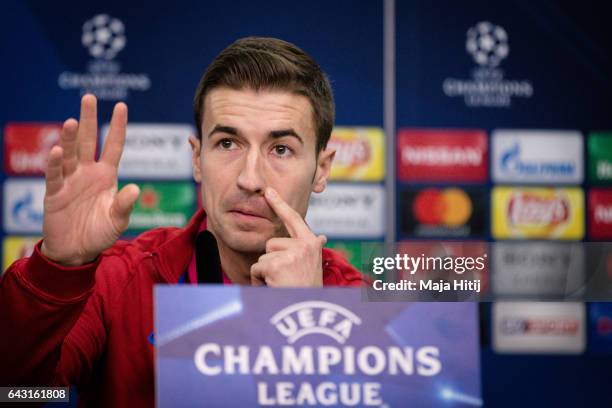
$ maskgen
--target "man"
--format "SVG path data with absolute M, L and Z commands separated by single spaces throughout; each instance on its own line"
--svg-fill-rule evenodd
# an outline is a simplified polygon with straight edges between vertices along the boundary
M 43 237 L 30 258 L 17 261 L 4 275 L 0 283 L 0 385 L 76 385 L 84 405 L 154 405 L 154 358 L 152 310 L 152 288 L 155 283 L 208 282 L 287 286 L 360 285 L 362 276 L 339 256 L 324 248 L 325 236 L 314 236 L 304 221 L 310 194 L 324 190 L 335 152 L 325 149 L 333 127 L 334 106 L 329 82 L 317 64 L 297 46 L 276 39 L 244 38 L 229 46 L 212 62 L 196 90 L 194 109 L 198 136 L 190 138 L 194 179 L 201 183 L 203 207 L 184 229 L 164 228 L 149 231 L 130 243 L 117 240 L 127 227 L 130 213 L 139 193 L 137 185 L 127 185 L 117 192 L 117 170 L 125 139 L 128 109 L 122 102 L 115 105 L 108 136 L 99 160 L 95 161 L 97 120 L 95 96 L 82 97 L 80 123 L 71 118 L 64 123 L 60 144 L 51 150 L 47 169 Z

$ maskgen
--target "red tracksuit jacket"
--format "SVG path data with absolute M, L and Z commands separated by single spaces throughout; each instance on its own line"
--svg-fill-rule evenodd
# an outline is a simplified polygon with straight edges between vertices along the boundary
M 0 279 L 0 386 L 48 385 L 59 386 L 77 385 L 80 406 L 126 406 L 137 407 L 154 405 L 154 347 L 148 339 L 153 330 L 153 285 L 159 283 L 176 284 L 193 257 L 195 237 L 205 219 L 205 211 L 199 210 L 185 229 L 161 228 L 149 231 L 130 242 L 119 241 L 93 263 L 78 267 L 61 267 L 42 256 L 38 245 L 31 257 L 16 261 Z M 339 285 L 356 286 L 361 284 L 363 276 L 339 255 L 328 249 L 323 249 L 323 285 Z

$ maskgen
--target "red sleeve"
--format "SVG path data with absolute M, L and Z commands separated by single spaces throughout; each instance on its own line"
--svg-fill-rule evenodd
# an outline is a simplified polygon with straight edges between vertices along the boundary
M 93 361 L 97 347 L 101 347 L 105 340 L 105 333 L 99 316 L 89 318 L 91 324 L 81 324 L 80 320 L 86 319 L 83 312 L 88 303 L 95 303 L 94 289 L 95 283 L 95 272 L 101 260 L 78 267 L 63 267 L 48 260 L 41 254 L 39 241 L 31 257 L 16 261 L 0 279 L 0 386 L 33 385 L 65 385 L 76 384 L 86 371 L 88 365 L 86 361 Z M 78 347 L 67 344 L 67 337 L 74 337 L 73 329 L 78 320 L 81 334 L 86 331 L 89 341 Z
M 323 248 L 322 256 L 323 262 L 324 286 L 362 286 L 363 284 L 368 282 L 367 278 L 345 259 L 343 255 L 337 251 L 326 248 Z

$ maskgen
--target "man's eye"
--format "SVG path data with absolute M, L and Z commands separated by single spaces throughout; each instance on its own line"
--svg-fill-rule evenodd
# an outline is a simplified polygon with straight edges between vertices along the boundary
M 229 150 L 233 148 L 235 144 L 234 143 L 231 139 L 223 139 L 219 141 L 218 144 L 222 149 Z
M 275 146 L 274 147 L 274 153 L 279 156 L 289 156 L 292 152 L 290 148 L 288 146 L 284 145 L 277 145 Z

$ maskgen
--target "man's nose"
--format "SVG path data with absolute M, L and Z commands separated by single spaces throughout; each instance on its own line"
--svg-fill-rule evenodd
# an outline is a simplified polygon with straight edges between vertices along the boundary
M 239 175 L 237 182 L 239 188 L 250 193 L 259 194 L 263 194 L 265 187 L 265 182 L 263 174 L 263 170 L 264 163 L 260 153 L 257 149 L 251 148 L 247 153 L 244 159 L 242 168 Z

